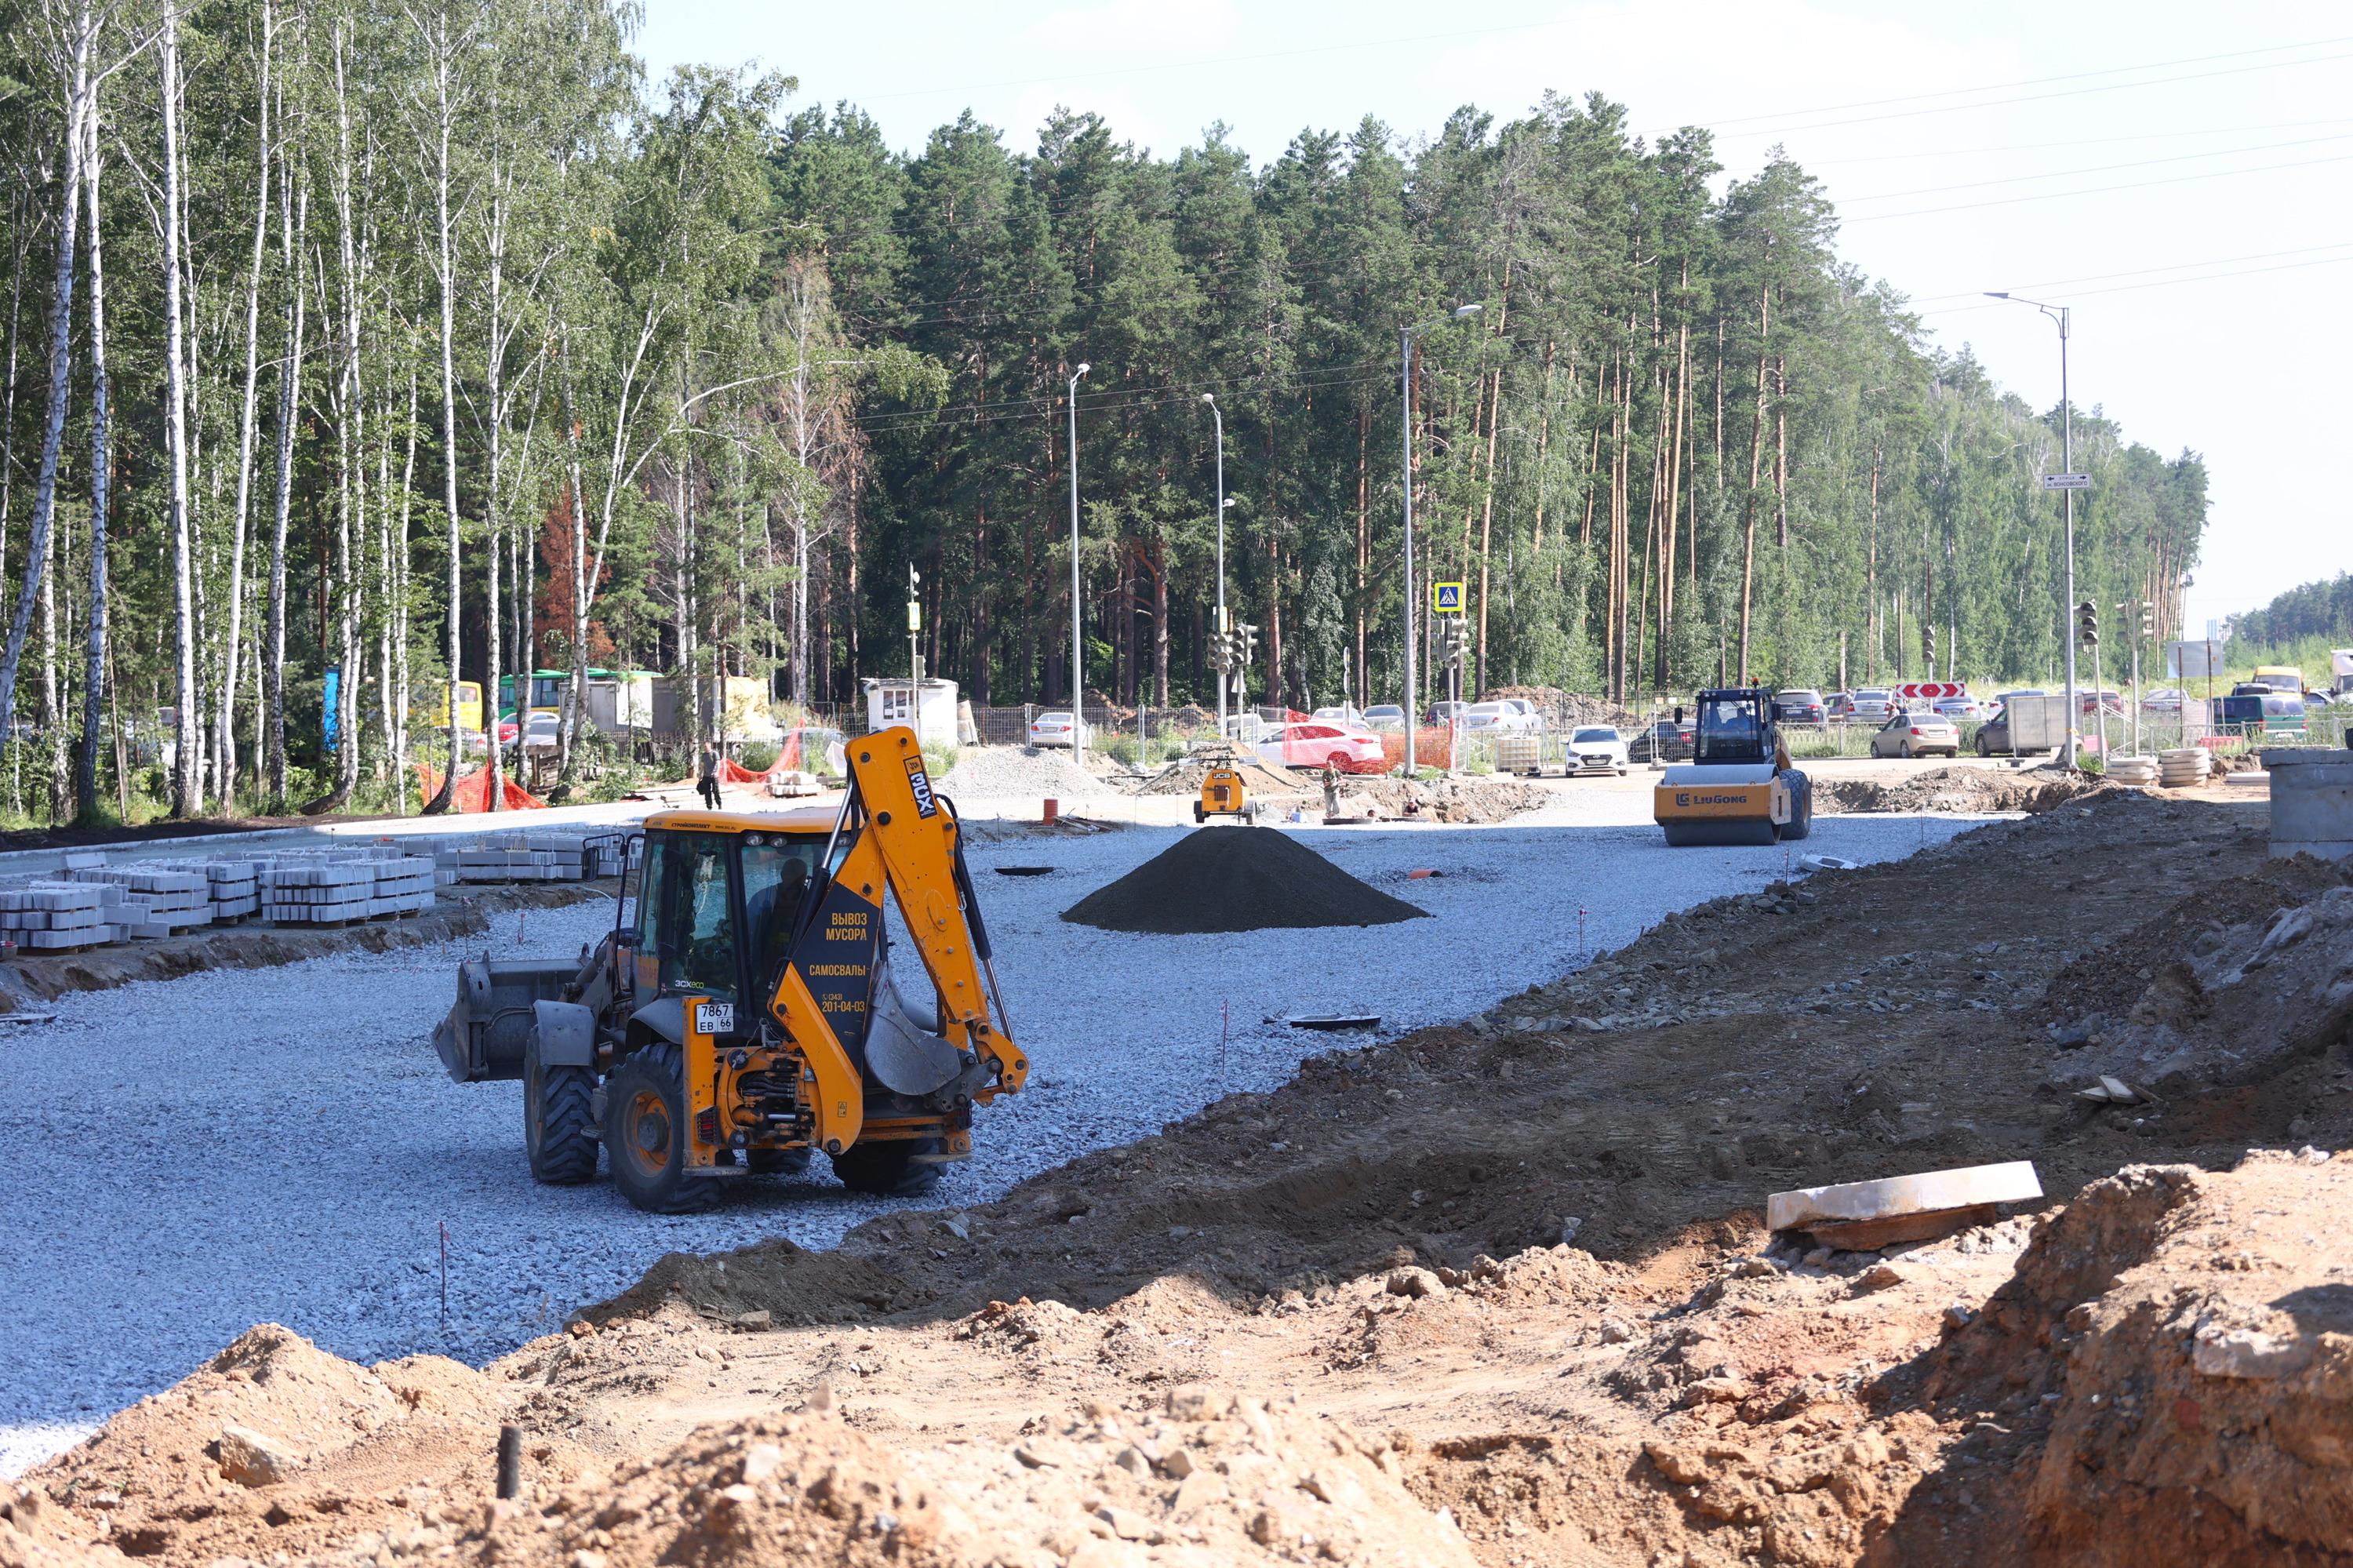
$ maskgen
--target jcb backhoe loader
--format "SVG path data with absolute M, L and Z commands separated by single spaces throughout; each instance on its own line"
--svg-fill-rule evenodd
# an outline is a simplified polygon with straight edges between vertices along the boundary
M 661 1213 L 697 1212 L 716 1201 L 727 1178 L 796 1168 L 821 1150 L 844 1184 L 873 1194 L 923 1192 L 943 1164 L 970 1158 L 971 1107 L 1022 1087 L 1029 1062 L 1008 1031 L 953 803 L 935 794 L 913 732 L 900 726 L 848 743 L 849 788 L 840 809 L 771 815 L 696 811 L 658 812 L 630 840 L 612 932 L 571 964 L 482 959 L 460 965 L 456 1004 L 434 1035 L 438 1054 L 458 1082 L 522 1079 L 529 1168 L 541 1181 L 575 1184 L 594 1177 L 600 1142 L 615 1183 L 637 1207 Z M 889 972 L 883 912 L 885 895 L 895 900 L 938 1001 L 927 1024 L 910 1015 Z

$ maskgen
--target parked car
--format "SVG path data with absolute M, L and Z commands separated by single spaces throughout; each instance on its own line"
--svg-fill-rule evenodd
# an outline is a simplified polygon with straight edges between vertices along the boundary
M 1873 736 L 1871 754 L 1875 758 L 1899 757 L 1908 758 L 1939 753 L 1949 758 L 1957 758 L 1959 747 L 1959 730 L 1950 720 L 1927 712 L 1912 713 L 1900 710 L 1892 715 Z
M 1773 700 L 1776 719 L 1780 723 L 1815 725 L 1822 724 L 1827 716 L 1827 708 L 1820 693 L 1810 689 L 1791 689 L 1777 693 Z
M 1499 698 L 1506 705 L 1534 720 L 1534 728 L 1542 729 L 1544 723 L 1544 715 L 1535 702 L 1523 698 Z
M 2174 688 L 2159 688 L 2144 694 L 2140 705 L 2145 712 L 2176 713 L 2181 711 L 2186 696 L 2184 690 Z
M 2080 711 L 2087 715 L 2101 712 L 2112 715 L 2123 715 L 2126 710 L 2122 694 L 2113 690 L 2094 691 L 2084 688 L 2077 693 Z
M 1891 690 L 1883 688 L 1860 688 L 1852 693 L 1850 715 L 1852 718 L 1883 721 L 1897 711 L 1897 705 Z
M 1954 721 L 1983 719 L 1988 710 L 1984 704 L 1973 696 L 1964 694 L 1959 695 L 1938 698 L 1932 705 L 1933 712 Z
M 1406 726 L 1405 715 L 1402 706 L 1398 705 L 1374 705 L 1364 711 L 1363 721 L 1366 727 L 1377 731 L 1402 731 Z
M 522 738 L 522 747 L 528 751 L 555 751 L 559 747 L 561 720 L 559 714 L 540 710 L 534 710 L 527 715 Z
M 1457 700 L 1441 700 L 1432 704 L 1424 723 L 1428 726 L 1447 726 L 1452 724 L 1457 715 L 1467 711 L 1471 704 Z
M 1567 750 L 1571 776 L 1588 773 L 1614 773 L 1622 776 L 1629 772 L 1630 759 L 1628 743 L 1616 727 L 1608 726 L 1577 726 L 1570 736 Z
M 1464 733 L 1488 735 L 1535 733 L 1541 731 L 1541 721 L 1533 712 L 1524 712 L 1504 701 L 1472 704 L 1461 715 Z
M 1271 768 L 1321 768 L 1328 766 L 1345 773 L 1380 773 L 1387 769 L 1386 754 L 1380 737 L 1362 726 L 1349 726 L 1310 721 L 1281 726 L 1263 737 L 1254 748 L 1260 759 Z
M 1847 692 L 1838 692 L 1830 694 L 1825 700 L 1825 711 L 1828 717 L 1841 720 L 1851 718 L 1853 713 L 1853 695 Z
M 1692 721 L 1662 718 L 1632 736 L 1629 743 L 1630 759 L 1646 762 L 1691 761 L 1695 752 L 1695 726 Z
M 1030 721 L 1028 731 L 1028 743 L 1032 748 L 1048 747 L 1073 747 L 1077 730 L 1071 713 L 1065 711 L 1039 712 Z
M 1353 705 L 1317 707 L 1311 715 L 1317 721 L 1349 726 L 1361 724 L 1363 716 Z

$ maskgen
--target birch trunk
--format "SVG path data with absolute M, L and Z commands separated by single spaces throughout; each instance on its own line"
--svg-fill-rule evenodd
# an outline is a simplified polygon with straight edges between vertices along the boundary
M 174 6 L 164 8 L 157 38 L 163 135 L 163 206 L 165 336 L 165 429 L 169 518 L 174 572 L 175 745 L 173 816 L 184 818 L 202 810 L 195 630 L 194 558 L 188 478 L 188 443 L 180 185 L 178 12 Z
M 261 37 L 259 65 L 255 226 L 250 250 L 246 307 L 246 361 L 240 419 L 237 482 L 230 560 L 227 634 L 222 641 L 222 665 L 216 734 L 215 773 L 225 802 L 233 796 L 237 758 L 234 725 L 237 674 L 243 644 L 244 581 L 258 420 L 260 280 L 267 251 L 270 177 L 270 77 L 275 28 L 274 11 L 269 0 L 263 0 L 260 14 Z M 95 251 L 95 205 L 93 200 L 93 255 Z
M 50 324 L 50 379 L 42 451 L 28 535 L 25 573 L 5 646 L 0 648 L 0 739 L 14 735 L 17 678 L 33 614 L 41 594 L 54 520 L 56 492 L 69 388 L 71 311 L 79 225 L 82 157 L 94 89 L 90 68 L 97 25 L 87 0 L 78 10 L 67 74 L 64 135 L 65 159 L 59 187 L 63 205 L 58 222 Z
M 287 625 L 287 549 L 308 294 L 298 235 L 307 231 L 308 183 L 296 181 L 292 160 L 281 153 L 280 166 L 280 260 L 288 297 L 284 357 L 280 370 L 268 608 L 267 652 L 262 667 L 269 810 L 282 814 L 288 804 L 283 688 Z
M 87 821 L 98 817 L 97 761 L 103 715 L 105 658 L 108 630 L 107 530 L 110 518 L 110 389 L 107 367 L 100 191 L 101 164 L 96 106 L 90 116 L 84 178 L 85 204 L 90 216 L 88 250 L 90 284 L 89 312 L 92 394 L 91 429 L 91 513 L 90 555 L 90 597 L 84 677 L 82 725 L 74 779 L 77 817 Z

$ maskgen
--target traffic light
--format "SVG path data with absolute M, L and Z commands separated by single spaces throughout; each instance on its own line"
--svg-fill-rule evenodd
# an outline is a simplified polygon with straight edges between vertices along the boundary
M 1465 661 L 1469 642 L 1467 628 L 1460 617 L 1449 617 L 1441 627 L 1441 650 L 1447 662 L 1459 668 Z
M 2077 606 L 2079 627 L 2079 640 L 2084 647 L 2093 647 L 2098 644 L 2097 609 L 2094 602 L 2087 599 Z
M 2145 638 L 2154 637 L 2156 629 L 2153 602 L 2144 599 L 2139 602 L 2139 634 Z
M 1257 624 L 1243 622 L 1237 627 L 1239 641 L 1237 652 L 1237 667 L 1246 669 L 1254 662 L 1258 630 Z

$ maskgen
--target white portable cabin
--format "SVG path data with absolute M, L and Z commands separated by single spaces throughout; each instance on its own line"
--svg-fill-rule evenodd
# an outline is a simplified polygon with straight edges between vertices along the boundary
M 956 682 L 944 679 L 925 679 L 918 684 L 904 678 L 869 678 L 862 682 L 867 699 L 869 729 L 878 730 L 895 725 L 906 725 L 914 729 L 920 742 L 953 746 L 958 738 L 958 701 Z

